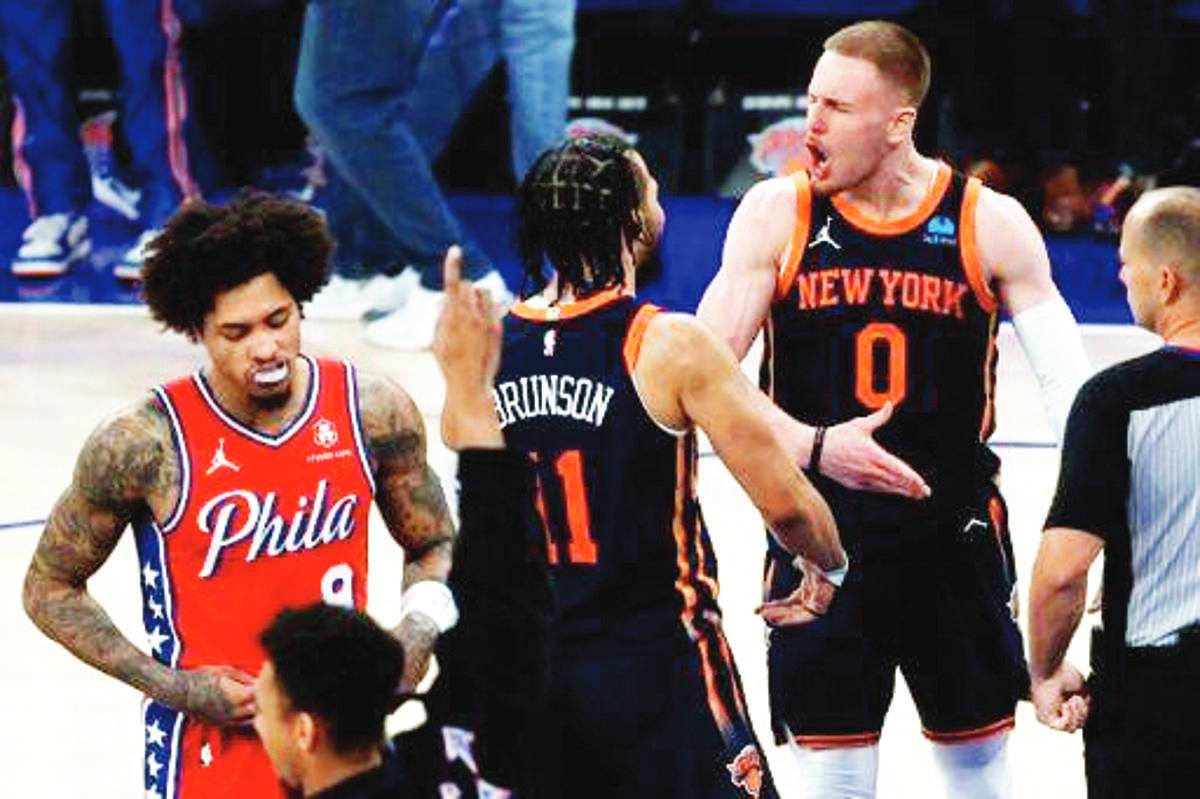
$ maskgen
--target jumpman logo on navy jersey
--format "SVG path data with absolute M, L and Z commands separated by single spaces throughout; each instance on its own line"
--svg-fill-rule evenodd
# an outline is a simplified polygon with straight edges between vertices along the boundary
M 832 237 L 830 233 L 831 218 L 829 218 L 814 238 L 809 244 L 807 248 L 811 249 L 819 244 L 827 244 L 838 250 L 842 249 L 841 245 L 836 242 Z

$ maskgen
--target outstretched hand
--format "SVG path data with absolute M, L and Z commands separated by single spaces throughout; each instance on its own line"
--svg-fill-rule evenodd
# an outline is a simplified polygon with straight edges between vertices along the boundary
M 500 448 L 503 444 L 491 397 L 491 389 L 500 361 L 501 337 L 499 322 L 488 292 L 461 279 L 462 249 L 453 245 L 447 251 L 443 264 L 445 291 L 445 301 L 436 327 L 432 349 L 446 382 L 446 397 L 441 423 L 442 438 L 451 450 L 471 447 Z
M 806 559 L 800 559 L 802 579 L 797 589 L 787 596 L 780 599 L 766 601 L 755 610 L 768 626 L 795 626 L 811 622 L 826 614 L 836 594 L 837 587 L 825 577 L 824 571 L 816 564 Z
M 897 494 L 915 499 L 923 499 L 931 496 L 931 490 L 922 477 L 906 463 L 883 448 L 873 438 L 874 433 L 891 419 L 893 406 L 890 402 L 869 415 L 855 418 L 829 428 L 826 434 L 819 471 L 847 488 Z

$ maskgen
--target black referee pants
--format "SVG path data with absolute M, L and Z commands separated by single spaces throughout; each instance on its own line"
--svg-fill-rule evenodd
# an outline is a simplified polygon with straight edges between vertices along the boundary
M 1120 668 L 1101 667 L 1091 677 L 1092 707 L 1084 730 L 1086 771 L 1089 799 L 1144 799 L 1200 795 L 1200 643 L 1188 636 L 1180 646 L 1125 648 Z

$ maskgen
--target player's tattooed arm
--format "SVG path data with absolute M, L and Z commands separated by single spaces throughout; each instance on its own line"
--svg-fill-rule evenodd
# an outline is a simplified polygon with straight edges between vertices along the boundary
M 170 431 L 156 404 L 148 401 L 102 423 L 88 438 L 78 457 L 71 483 L 56 501 L 30 563 L 23 587 L 23 608 L 37 627 L 86 663 L 173 707 L 191 711 L 211 720 L 233 720 L 238 710 L 211 673 L 178 673 L 142 652 L 121 633 L 103 608 L 88 592 L 87 582 L 111 554 L 126 526 L 152 496 L 167 496 L 175 489 L 179 472 L 170 449 Z
M 365 433 L 375 466 L 377 504 L 391 535 L 405 549 L 406 559 L 403 583 L 405 589 L 421 580 L 445 581 L 450 571 L 454 529 L 440 482 L 426 459 L 426 436 L 420 413 L 407 393 L 389 379 L 360 374 L 361 413 Z M 394 632 L 405 648 L 406 663 L 402 689 L 411 690 L 423 675 L 438 631 L 431 619 L 420 613 L 406 614 Z
M 454 532 L 450 514 L 439 479 L 426 461 L 426 434 L 420 412 L 407 393 L 388 378 L 360 374 L 361 410 L 364 430 L 374 463 L 376 482 L 376 502 L 391 535 L 404 548 L 406 555 L 404 586 L 426 579 L 446 580 L 450 568 L 451 548 Z

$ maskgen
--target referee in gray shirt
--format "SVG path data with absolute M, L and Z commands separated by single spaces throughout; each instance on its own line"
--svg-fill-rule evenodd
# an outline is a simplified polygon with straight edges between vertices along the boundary
M 1165 339 L 1162 349 L 1100 372 L 1079 391 L 1067 425 L 1058 486 L 1034 568 L 1030 600 L 1030 652 L 1031 694 L 1040 722 L 1067 732 L 1083 727 L 1089 797 L 1158 797 L 1200 794 L 1200 189 L 1179 187 L 1148 192 L 1135 204 L 1124 223 L 1120 248 L 1122 281 L 1136 322 Z M 1088 568 L 1102 549 L 1106 550 L 1101 632 L 1093 636 L 1091 674 L 1087 680 L 1063 657 L 1084 609 Z

